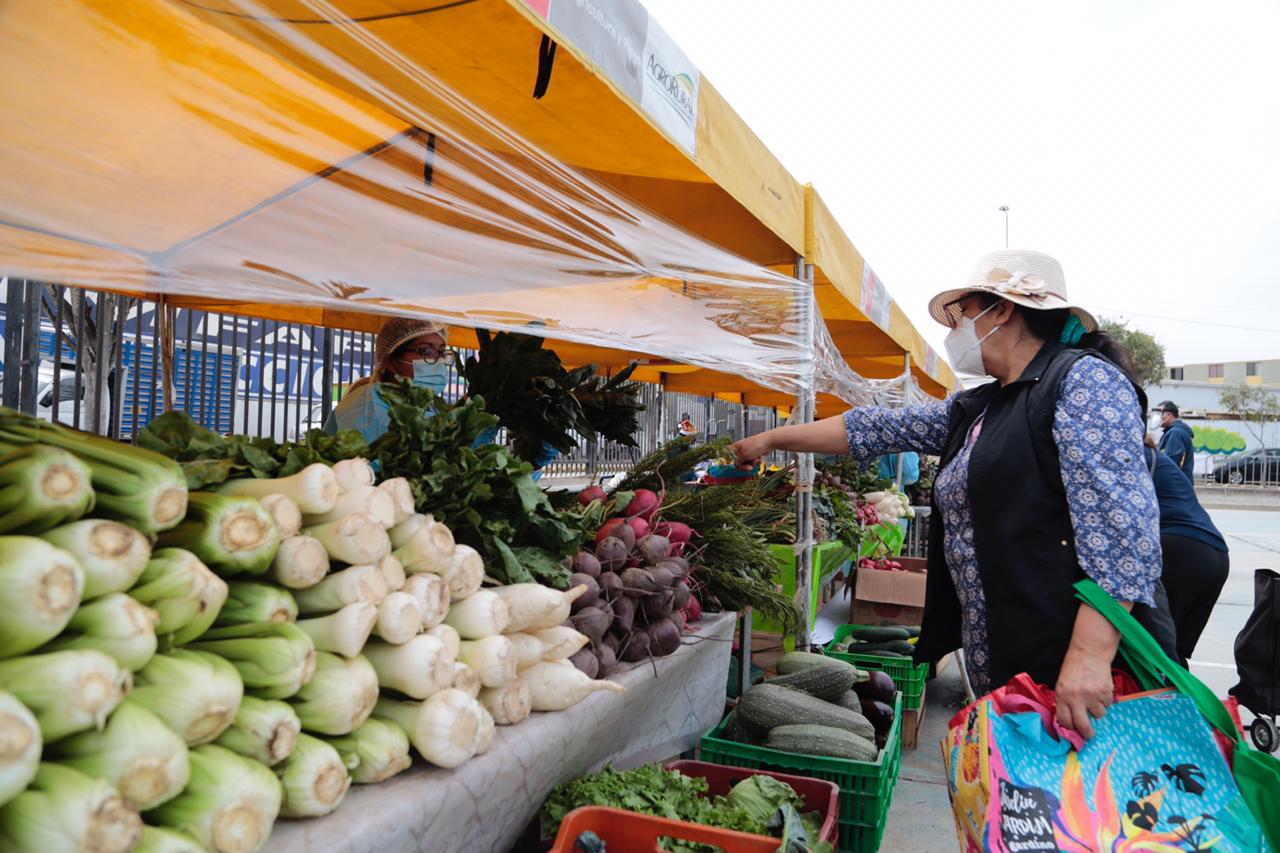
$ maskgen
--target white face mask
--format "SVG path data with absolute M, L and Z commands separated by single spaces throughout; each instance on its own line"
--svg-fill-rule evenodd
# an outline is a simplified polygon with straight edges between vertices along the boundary
M 949 361 L 956 372 L 973 376 L 988 376 L 984 363 L 980 344 L 1000 329 L 999 325 L 993 328 L 979 340 L 976 331 L 976 320 L 1000 304 L 994 303 L 975 317 L 962 316 L 946 338 L 944 344 Z

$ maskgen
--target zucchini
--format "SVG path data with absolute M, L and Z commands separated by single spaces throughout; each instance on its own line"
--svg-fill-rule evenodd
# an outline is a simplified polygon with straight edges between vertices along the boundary
M 874 762 L 879 754 L 875 744 L 867 739 L 851 732 L 822 725 L 806 724 L 788 724 L 773 728 L 769 733 L 765 746 L 785 752 L 849 759 L 864 762 Z
M 761 735 L 742 722 L 736 709 L 727 716 L 725 725 L 721 732 L 721 737 L 734 742 L 755 745 L 761 745 L 763 741 Z
M 853 630 L 850 635 L 853 639 L 869 642 L 876 642 L 894 640 L 908 640 L 911 635 L 907 628 L 898 626 L 854 626 Z
M 790 674 L 808 668 L 818 666 L 827 667 L 837 664 L 848 667 L 852 670 L 857 670 L 851 664 L 825 655 L 805 652 L 790 652 L 783 655 L 779 660 L 776 671 L 781 675 Z
M 751 687 L 740 700 L 736 712 L 746 725 L 768 732 L 776 727 L 796 723 L 810 723 L 844 730 L 867 737 L 874 736 L 874 728 L 862 714 L 849 709 L 788 688 L 765 683 Z
M 796 690 L 829 702 L 838 698 L 844 693 L 850 690 L 857 679 L 856 670 L 840 661 L 827 658 L 830 663 L 841 664 L 837 666 L 813 666 L 788 674 L 769 679 L 765 683 Z

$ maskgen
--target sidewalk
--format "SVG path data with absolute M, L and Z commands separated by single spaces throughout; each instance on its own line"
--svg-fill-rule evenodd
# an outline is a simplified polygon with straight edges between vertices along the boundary
M 1274 511 L 1280 511 L 1280 488 L 1265 488 L 1257 486 L 1230 486 L 1215 484 L 1197 483 L 1196 494 L 1201 504 L 1207 509 L 1228 509 Z

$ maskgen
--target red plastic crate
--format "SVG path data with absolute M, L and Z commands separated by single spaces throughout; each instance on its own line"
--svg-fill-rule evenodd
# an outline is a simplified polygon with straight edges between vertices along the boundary
M 708 784 L 707 796 L 722 796 L 728 794 L 733 785 L 753 775 L 766 775 L 785 783 L 794 789 L 803 799 L 805 812 L 817 812 L 822 816 L 823 822 L 819 839 L 836 846 L 839 814 L 839 788 L 835 783 L 824 780 L 749 768 L 725 766 L 696 760 L 679 760 L 666 763 L 664 769 L 677 771 L 687 776 L 705 778 Z
M 661 853 L 657 842 L 662 838 L 672 838 L 714 846 L 728 853 L 776 853 L 779 843 L 777 839 L 680 821 L 650 816 L 612 808 L 589 806 L 576 809 L 568 814 L 562 822 L 551 853 L 573 853 L 576 839 L 584 832 L 591 831 L 602 839 L 610 853 Z

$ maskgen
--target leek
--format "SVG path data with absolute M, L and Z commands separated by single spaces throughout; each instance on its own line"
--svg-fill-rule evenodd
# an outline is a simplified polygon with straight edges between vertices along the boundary
M 101 728 L 109 714 L 123 701 L 132 681 L 129 671 L 121 668 L 112 658 L 101 652 L 86 649 L 62 651 L 0 660 L 0 683 L 37 716 L 45 743 L 91 728 Z
M 289 756 L 295 747 L 297 736 L 301 730 L 301 723 L 292 707 L 288 703 L 278 700 L 266 700 L 246 695 L 242 701 L 234 723 L 219 736 L 215 743 L 246 757 L 254 759 L 272 767 Z
M 375 716 L 396 723 L 404 729 L 415 749 L 427 760 L 440 767 L 451 768 L 459 766 L 474 755 L 482 722 L 481 714 L 484 710 L 475 700 L 458 690 L 446 689 L 421 702 L 401 702 L 386 698 L 380 699 L 375 709 Z
M 211 742 L 235 721 L 243 695 L 243 685 L 237 672 L 230 663 L 215 655 L 181 649 L 177 649 L 168 654 L 156 654 L 150 663 L 136 674 L 136 683 L 129 700 L 147 708 L 163 720 L 170 729 L 183 737 L 190 747 Z
M 484 563 L 478 552 L 466 545 L 456 545 L 442 574 L 448 586 L 452 600 L 456 601 L 468 598 L 480 589 L 485 576 Z
M 113 713 L 102 731 L 81 733 L 54 744 L 50 751 L 56 761 L 110 782 L 129 804 L 142 812 L 155 807 L 177 795 L 187 784 L 189 777 L 188 749 L 184 740 L 168 728 L 162 720 L 142 705 L 126 700 Z
M 303 687 L 291 701 L 304 730 L 331 735 L 341 735 L 349 733 L 368 719 L 378 698 L 378 676 L 368 660 L 360 656 L 346 658 L 333 654 L 321 652 L 316 655 L 316 672 L 312 681 Z
M 38 538 L 22 536 L 0 536 L 0 627 L 0 657 L 19 655 L 34 649 L 58 635 L 64 629 L 80 602 L 85 580 L 84 572 L 71 554 Z
M 202 593 L 207 585 L 214 584 L 226 590 L 226 583 L 216 576 L 194 555 L 185 550 L 173 548 L 154 551 L 138 582 L 129 592 L 130 596 L 155 610 L 160 618 L 156 626 L 156 634 L 165 635 L 174 633 L 202 615 L 201 611 Z
M 377 563 L 379 570 L 383 577 L 389 592 L 401 591 L 404 587 L 407 579 L 402 563 L 389 553 Z
M 320 540 L 331 560 L 352 565 L 375 563 L 392 551 L 390 541 L 386 530 L 367 513 L 357 512 L 348 514 L 336 520 L 305 527 L 303 532 Z
M 463 640 L 460 644 L 458 658 L 477 672 L 483 685 L 490 688 L 503 686 L 515 680 L 517 676 L 517 658 L 515 646 L 504 636 L 496 635 L 477 640 Z
M 185 477 L 178 463 L 156 452 L 54 424 L 8 409 L 0 408 L 0 452 L 35 443 L 50 445 L 69 452 L 89 466 L 96 501 L 95 510 L 98 514 L 125 521 L 146 535 L 166 530 L 183 519 L 187 506 L 187 489 Z
M 92 649 L 106 653 L 125 669 L 135 671 L 146 665 L 157 650 L 156 626 L 160 615 L 124 593 L 115 593 L 83 605 L 75 612 L 68 624 L 68 630 L 45 647 L 49 650 Z
M 297 605 L 288 591 L 274 585 L 252 582 L 230 582 L 228 600 L 221 608 L 215 623 L 219 625 L 247 624 L 257 622 L 293 622 L 298 614 Z
M 282 791 L 280 783 L 271 770 L 262 764 L 210 743 L 190 752 L 191 780 L 183 793 L 149 813 L 148 820 L 185 832 L 216 853 L 255 853 L 265 846 L 281 807 Z
M 411 765 L 409 740 L 403 729 L 396 723 L 371 717 L 348 735 L 328 739 L 329 743 L 336 749 L 350 772 L 353 781 L 358 784 L 369 784 L 382 782 L 400 773 Z
M 447 584 L 440 576 L 427 573 L 421 573 L 407 577 L 402 591 L 414 597 L 422 613 L 424 628 L 432 628 L 442 623 L 447 615 L 451 601 Z
M 419 529 L 435 524 L 434 517 L 428 514 L 413 514 L 408 517 L 388 531 L 394 549 L 399 549 L 405 546 Z
M 395 525 L 396 507 L 390 494 L 382 491 L 372 485 L 363 485 L 340 495 L 333 508 L 325 513 L 305 515 L 304 522 L 307 527 L 338 521 L 348 515 L 363 513 L 368 515 L 385 530 Z
M 41 757 L 42 741 L 39 724 L 34 714 L 14 696 L 0 689 L 0 806 L 10 800 L 28 786 L 36 774 Z
M 388 495 L 392 502 L 393 510 L 393 521 L 391 526 L 398 526 L 407 520 L 415 514 L 415 502 L 412 488 L 408 480 L 402 477 L 398 477 L 383 481 L 376 488 Z
M 461 639 L 474 640 L 501 634 L 507 629 L 510 619 L 508 604 L 495 592 L 481 589 L 467 599 L 452 602 L 444 623 L 457 630 Z
M 172 829 L 144 825 L 141 842 L 135 849 L 133 853 L 205 853 L 205 848 L 188 834 Z
M 449 566 L 455 546 L 452 534 L 444 524 L 436 522 L 419 526 L 403 545 L 394 550 L 394 556 L 401 561 L 406 571 L 411 573 L 426 572 L 443 575 Z
M 259 499 L 261 504 L 271 517 L 277 529 L 278 534 L 282 540 L 295 536 L 299 533 L 302 523 L 302 516 L 301 511 L 293 500 L 283 494 L 269 494 Z
M 456 661 L 460 650 L 460 636 L 456 630 L 450 626 L 442 624 L 429 629 L 425 633 L 429 636 L 434 637 L 443 643 L 446 649 L 446 653 L 449 659 Z
M 365 602 L 357 602 L 346 606 L 332 614 L 299 620 L 296 624 L 309 636 L 318 652 L 329 652 L 351 657 L 359 654 L 364 647 L 378 619 L 378 606 Z
M 172 634 L 173 643 L 180 645 L 185 644 L 203 635 L 216 620 L 229 595 L 229 585 L 205 566 L 204 571 L 200 573 L 203 583 L 196 596 L 194 617 Z
M 351 603 L 379 603 L 388 593 L 385 581 L 378 567 L 373 565 L 360 565 L 347 568 L 329 575 L 317 584 L 304 590 L 295 590 L 294 597 L 301 614 L 334 612 Z
M 449 687 L 452 681 L 454 659 L 447 653 L 444 643 L 434 637 L 422 634 L 404 644 L 394 645 L 373 641 L 365 646 L 364 655 L 374 667 L 380 686 L 401 692 L 415 699 L 425 699 L 438 691 Z
M 496 735 L 496 725 L 493 717 L 482 705 L 478 711 L 480 718 L 480 723 L 475 742 L 475 754 L 480 755 L 488 752 L 492 745 Z
M 142 837 L 143 825 L 137 813 L 107 781 L 86 774 L 79 770 L 54 763 L 42 763 L 30 787 L 0 809 L 0 850 L 51 853 L 55 851 L 90 851 L 94 853 L 126 853 L 133 850 Z
M 473 698 L 478 697 L 483 686 L 479 673 L 469 665 L 460 661 L 454 663 L 452 687 L 463 691 Z
M 282 817 L 318 817 L 328 814 L 338 807 L 350 786 L 351 778 L 339 752 L 328 743 L 304 733 L 299 735 L 296 749 L 276 770 L 283 787 Z
M 375 474 L 368 460 L 360 457 L 338 461 L 332 467 L 332 472 L 340 494 L 348 492 L 363 486 L 372 486 L 375 480 Z
M 0 533 L 37 533 L 79 518 L 92 509 L 94 502 L 90 469 L 73 455 L 62 450 L 41 445 L 28 445 L 0 455 Z
M 246 625 L 232 625 L 212 629 L 187 646 L 192 650 L 208 652 L 225 659 L 237 669 L 245 686 L 261 698 L 283 699 L 295 694 L 299 688 L 309 682 L 315 671 L 315 648 L 309 636 L 293 623 L 255 623 Z
M 284 539 L 281 543 L 271 567 L 271 575 L 275 581 L 290 589 L 304 589 L 313 586 L 322 580 L 329 569 L 329 557 L 322 544 L 312 537 L 296 535 Z
M 378 605 L 376 623 L 372 632 L 384 641 L 394 644 L 404 643 L 421 632 L 423 625 L 422 612 L 413 596 L 403 592 L 392 592 Z
M 271 567 L 280 542 L 275 523 L 257 500 L 249 497 L 231 497 L 219 494 L 197 492 L 191 494 L 186 519 L 179 525 L 159 536 L 159 545 L 187 548 L 209 566 L 228 574 L 262 574 Z
M 52 529 L 42 534 L 42 538 L 72 554 L 85 572 L 85 584 L 81 599 L 87 600 L 112 593 L 125 591 L 134 585 L 149 561 L 151 549 L 149 542 L 142 534 L 123 524 L 112 521 L 89 519 Z
M 332 509 L 339 493 L 332 469 L 321 463 L 313 463 L 292 476 L 278 479 L 258 479 L 250 478 L 229 480 L 217 487 L 219 494 L 260 498 L 275 494 L 283 495 L 291 499 L 303 514 L 327 512 Z

